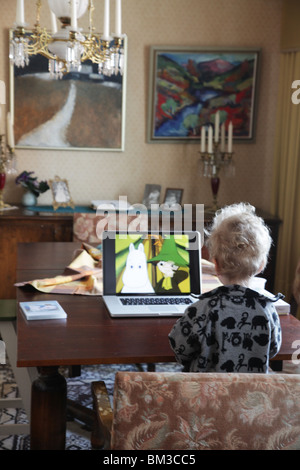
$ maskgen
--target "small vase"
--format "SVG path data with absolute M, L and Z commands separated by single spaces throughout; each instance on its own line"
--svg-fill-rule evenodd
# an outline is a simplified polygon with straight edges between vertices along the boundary
M 31 191 L 27 191 L 23 194 L 22 201 L 22 205 L 25 206 L 35 206 L 37 202 L 37 198 Z

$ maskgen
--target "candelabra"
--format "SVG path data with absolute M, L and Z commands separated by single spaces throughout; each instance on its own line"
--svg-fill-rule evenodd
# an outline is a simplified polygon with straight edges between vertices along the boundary
M 212 194 L 213 194 L 213 203 L 212 207 L 206 209 L 210 212 L 215 212 L 218 208 L 218 194 L 220 183 L 220 171 L 224 168 L 226 176 L 233 176 L 235 171 L 232 148 L 233 128 L 232 121 L 229 122 L 227 132 L 227 153 L 225 150 L 225 121 L 220 125 L 220 111 L 218 110 L 214 115 L 214 138 L 213 135 L 213 126 L 211 125 L 201 127 L 200 152 L 202 167 L 200 171 L 203 176 L 210 178 Z M 206 132 L 207 134 L 207 143 L 206 140 Z M 221 141 L 219 139 L 221 135 Z
M 12 174 L 17 173 L 16 164 L 16 157 L 13 147 L 12 149 L 9 145 L 5 146 L 5 136 L 0 134 L 0 210 L 11 207 L 10 205 L 4 202 L 3 194 L 6 181 L 6 174 Z
M 225 151 L 224 138 L 221 141 L 221 145 L 218 141 L 212 142 L 212 128 L 210 127 L 208 135 L 208 151 L 205 151 L 205 145 L 203 139 L 202 142 L 201 151 L 199 152 L 201 157 L 200 161 L 202 168 L 200 169 L 202 176 L 210 178 L 211 187 L 213 198 L 213 202 L 212 207 L 207 208 L 207 212 L 214 212 L 219 208 L 218 203 L 218 193 L 220 185 L 220 172 L 223 168 L 226 176 L 234 176 L 235 168 L 233 158 L 233 152 L 231 151 L 232 143 L 231 139 L 228 142 L 228 151 Z

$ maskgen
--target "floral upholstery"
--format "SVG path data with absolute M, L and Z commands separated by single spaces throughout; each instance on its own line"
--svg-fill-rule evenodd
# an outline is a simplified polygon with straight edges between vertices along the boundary
M 117 372 L 115 382 L 112 431 L 111 436 L 111 448 L 118 450 L 170 450 L 174 449 L 195 450 L 259 450 L 300 449 L 300 376 L 291 374 L 181 373 Z
M 134 230 L 147 231 L 148 227 L 148 214 L 128 215 L 126 211 L 125 213 L 113 213 L 106 215 L 99 215 L 88 213 L 75 213 L 73 220 L 73 241 L 80 241 L 93 244 L 100 244 L 102 240 L 102 235 L 104 230 L 129 230 L 136 231 Z

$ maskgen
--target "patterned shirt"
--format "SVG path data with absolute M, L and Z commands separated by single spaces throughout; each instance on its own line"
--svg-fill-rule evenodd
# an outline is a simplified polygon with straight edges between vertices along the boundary
M 169 341 L 178 362 L 184 365 L 184 370 L 192 372 L 242 372 L 267 373 L 269 360 L 278 353 L 281 345 L 281 330 L 279 318 L 273 302 L 283 297 L 280 293 L 271 299 L 251 289 L 237 285 L 229 286 L 222 286 L 200 296 L 198 301 L 188 308 L 184 314 L 175 324 L 169 335 Z

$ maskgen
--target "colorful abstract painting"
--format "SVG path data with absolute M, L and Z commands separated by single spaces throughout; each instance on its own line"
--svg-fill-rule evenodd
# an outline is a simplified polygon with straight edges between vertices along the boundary
M 259 50 L 225 50 L 219 49 L 201 50 L 197 48 L 157 47 L 153 45 L 150 56 L 150 68 L 149 113 L 148 142 L 199 142 L 201 126 L 214 124 L 215 114 L 219 110 L 220 124 L 225 123 L 226 131 L 231 121 L 233 125 L 233 138 L 248 141 L 254 140 L 257 80 L 258 72 Z

